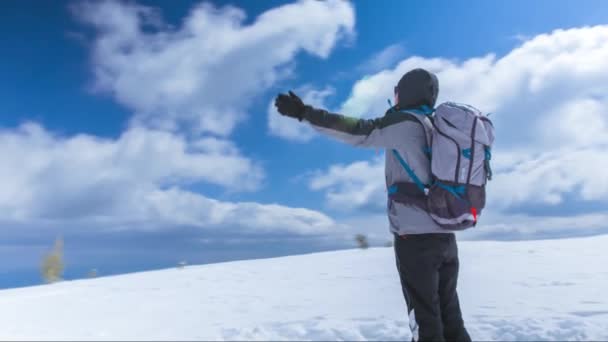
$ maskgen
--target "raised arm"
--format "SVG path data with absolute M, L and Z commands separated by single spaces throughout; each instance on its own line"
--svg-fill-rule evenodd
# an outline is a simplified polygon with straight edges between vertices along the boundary
M 304 104 L 294 93 L 280 94 L 275 101 L 278 110 L 281 114 L 309 122 L 317 131 L 346 143 L 356 146 L 378 148 L 395 148 L 401 146 L 408 136 L 422 134 L 419 122 L 409 116 L 396 112 L 388 112 L 382 117 L 371 119 L 361 119 L 333 113 Z

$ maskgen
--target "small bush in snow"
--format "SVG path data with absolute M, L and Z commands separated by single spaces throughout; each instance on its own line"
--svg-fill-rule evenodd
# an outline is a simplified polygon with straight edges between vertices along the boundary
M 98 275 L 97 269 L 91 269 L 87 274 L 87 278 L 96 278 Z
M 180 261 L 177 266 L 178 269 L 183 269 L 186 265 L 187 267 L 187 262 L 185 261 Z
M 355 239 L 359 248 L 363 249 L 367 249 L 369 246 L 368 240 L 366 235 L 361 234 L 357 234 L 355 237 Z
M 53 283 L 62 280 L 62 276 L 64 268 L 63 257 L 63 238 L 57 238 L 55 242 L 54 246 L 50 253 L 45 256 L 42 262 L 41 269 L 41 273 L 42 277 L 46 283 Z

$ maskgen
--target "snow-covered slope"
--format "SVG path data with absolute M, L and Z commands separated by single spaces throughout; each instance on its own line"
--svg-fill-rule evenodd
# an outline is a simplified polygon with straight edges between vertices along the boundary
M 410 336 L 391 247 L 365 250 L 349 250 L 279 258 L 225 263 L 62 283 L 44 286 L 0 291 L 0 340 L 29 339 L 76 340 L 103 339 L 173 340 L 177 339 L 346 340 L 408 340 Z M 479 340 L 608 340 L 608 236 L 590 238 L 546 241 L 510 242 L 461 242 L 461 280 L 459 288 L 466 323 L 473 338 Z

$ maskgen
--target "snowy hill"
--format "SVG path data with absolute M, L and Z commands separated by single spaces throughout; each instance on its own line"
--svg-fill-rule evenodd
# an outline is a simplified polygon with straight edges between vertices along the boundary
M 349 250 L 270 259 L 233 262 L 166 270 L 0 291 L 0 340 L 79 340 L 102 339 L 173 340 L 177 339 L 336 340 L 408 340 L 410 336 L 391 248 L 375 248 L 367 250 Z M 544 241 L 510 242 L 460 242 L 462 270 L 459 288 L 465 320 L 472 337 L 477 340 L 608 340 L 608 236 L 590 238 Z

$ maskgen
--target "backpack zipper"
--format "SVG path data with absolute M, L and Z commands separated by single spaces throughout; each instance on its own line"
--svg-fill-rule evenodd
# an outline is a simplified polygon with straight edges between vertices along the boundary
M 465 184 L 469 185 L 471 177 L 473 165 L 474 165 L 475 144 L 475 135 L 477 124 L 477 115 L 474 120 L 474 121 L 471 134 L 471 157 L 469 160 L 469 169 L 467 179 L 467 183 Z

